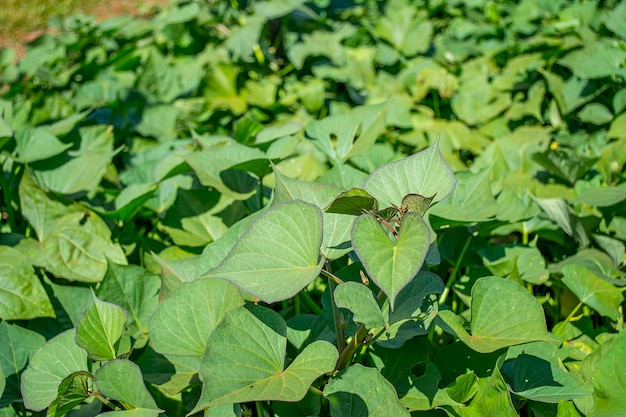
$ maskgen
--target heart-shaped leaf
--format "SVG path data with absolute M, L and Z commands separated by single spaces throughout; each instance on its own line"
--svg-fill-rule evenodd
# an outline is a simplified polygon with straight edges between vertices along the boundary
M 232 283 L 244 291 L 268 303 L 290 299 L 318 276 L 325 258 L 320 258 L 319 253 L 322 242 L 322 211 L 317 207 L 299 200 L 292 200 L 273 206 L 252 223 L 220 265 L 208 272 L 203 278 L 222 278 Z
M 355 251 L 362 262 L 370 277 L 389 298 L 392 309 L 397 295 L 411 280 L 419 271 L 426 257 L 430 241 L 430 230 L 420 215 L 416 213 L 407 213 L 403 218 L 397 241 L 392 241 L 387 232 L 374 216 L 370 214 L 363 215 L 356 219 L 352 233 L 352 241 Z
M 86 351 L 79 347 L 75 341 L 75 330 L 71 329 L 51 339 L 38 350 L 34 354 L 27 368 L 22 375 L 22 393 L 25 407 L 31 410 L 40 411 L 49 406 L 58 395 L 58 388 L 62 380 L 74 372 L 83 371 L 88 371 Z
M 299 180 L 288 177 L 275 170 L 275 180 L 274 203 L 279 203 L 292 200 L 301 200 L 315 205 L 321 209 L 325 208 L 342 189 L 331 185 L 315 182 Z M 321 250 L 324 256 L 328 259 L 335 259 L 341 257 L 351 250 L 351 248 L 337 248 L 343 243 L 349 240 L 350 231 L 352 226 L 353 218 L 332 213 L 325 212 L 323 215 L 323 240 Z
M 132 362 L 126 359 L 117 359 L 106 363 L 96 372 L 96 383 L 100 391 L 106 396 L 125 403 L 133 413 L 129 414 L 143 417 L 156 416 L 161 412 L 146 387 L 139 367 Z M 113 416 L 117 414 L 126 416 L 129 411 L 122 411 L 118 412 L 106 413 Z
M 454 175 L 438 148 L 438 142 L 435 142 L 432 146 L 409 157 L 382 165 L 373 171 L 363 184 L 363 188 L 378 200 L 382 207 L 387 207 L 392 205 L 401 206 L 403 200 L 407 194 L 419 194 L 423 196 L 434 196 L 432 203 L 442 200 L 452 192 L 456 184 Z
M 247 305 L 228 312 L 208 338 L 199 373 L 203 386 L 201 397 L 192 413 L 199 411 L 205 408 L 226 404 L 262 400 L 297 401 L 303 398 L 313 381 L 323 374 L 333 370 L 338 358 L 337 349 L 327 341 L 316 341 L 307 346 L 285 370 L 285 365 L 287 325 L 279 314 L 267 308 L 254 305 Z
M 329 400 L 332 417 L 358 417 L 379 416 L 410 417 L 409 413 L 398 399 L 394 386 L 381 375 L 376 369 L 364 367 L 360 364 L 355 364 L 331 379 L 324 390 L 324 396 Z
M 116 344 L 122 334 L 126 320 L 126 312 L 120 307 L 114 304 L 101 301 L 92 293 L 93 300 L 91 305 L 85 312 L 77 326 L 76 333 L 76 343 L 87 351 L 92 359 L 97 360 L 110 360 L 116 358 Z
M 525 288 L 514 282 L 503 278 L 495 277 L 484 277 L 477 280 L 472 289 L 471 312 L 471 336 L 464 327 L 462 319 L 448 310 L 440 311 L 437 320 L 437 324 L 448 332 L 455 335 L 475 351 L 483 353 L 489 353 L 505 347 L 536 341 L 550 341 L 547 329 L 543 309 L 540 303 Z
M 563 284 L 579 298 L 582 302 L 595 310 L 602 315 L 617 321 L 622 315 L 618 309 L 623 300 L 622 291 L 616 287 L 600 278 L 588 269 L 580 265 L 571 264 L 564 266 L 561 270 L 564 276 L 562 280 Z
M 346 308 L 354 314 L 353 319 L 355 322 L 362 323 L 368 329 L 385 326 L 387 324 L 380 307 L 377 302 L 371 290 L 364 285 L 356 282 L 345 282 L 336 288 L 334 294 L 335 300 L 337 307 Z
M 166 354 L 201 357 L 203 353 L 208 336 L 228 311 L 243 305 L 243 300 L 238 290 L 232 284 L 220 279 L 202 279 L 191 282 L 184 283 L 168 298 L 159 305 L 150 320 L 150 338 L 152 347 L 159 353 Z

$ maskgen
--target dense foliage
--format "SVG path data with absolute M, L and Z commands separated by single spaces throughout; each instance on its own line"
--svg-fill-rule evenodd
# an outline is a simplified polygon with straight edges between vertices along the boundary
M 549 0 L 230 1 L 177 3 L 149 19 L 118 18 L 99 23 L 80 15 L 57 23 L 16 64 L 11 50 L 0 52 L 0 123 L 2 231 L 0 246 L 0 411 L 3 416 L 64 415 L 184 416 L 299 416 L 602 417 L 626 415 L 626 336 L 624 328 L 626 213 L 626 66 L 626 2 Z

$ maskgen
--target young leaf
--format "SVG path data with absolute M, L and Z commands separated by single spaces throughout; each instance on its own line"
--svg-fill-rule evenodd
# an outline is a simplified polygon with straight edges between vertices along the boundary
M 579 298 L 582 302 L 595 310 L 602 315 L 610 318 L 616 322 L 622 315 L 618 308 L 623 300 L 622 291 L 609 283 L 601 279 L 588 269 L 583 266 L 572 264 L 564 266 L 561 270 L 564 276 L 562 280 L 563 284 Z
M 207 273 L 203 278 L 222 278 L 232 283 L 244 291 L 259 298 L 265 302 L 270 303 L 287 299 L 295 295 L 318 276 L 324 261 L 319 255 L 322 239 L 322 212 L 318 207 L 298 200 L 292 200 L 273 206 L 252 223 L 247 231 L 239 240 L 221 264 Z
M 347 215 L 358 216 L 365 213 L 378 211 L 378 201 L 365 190 L 358 188 L 352 188 L 341 193 L 324 209 L 324 212 L 329 213 L 345 214 Z
M 25 163 L 29 163 L 49 158 L 59 154 L 72 147 L 72 144 L 63 143 L 55 136 L 42 128 L 36 128 L 27 126 L 16 131 L 15 134 L 16 150 L 21 161 Z
M 41 317 L 55 317 L 55 313 L 51 303 L 43 287 L 32 266 L 22 255 L 19 251 L 7 246 L 0 246 L 0 280 L 0 320 L 26 320 Z
M 409 157 L 383 165 L 373 171 L 363 184 L 363 188 L 378 200 L 382 207 L 387 207 L 393 205 L 400 206 L 405 196 L 409 194 L 419 194 L 423 196 L 434 196 L 433 203 L 442 200 L 452 192 L 456 184 L 454 175 L 438 148 L 438 142 L 435 142 L 432 146 Z
M 122 401 L 129 406 L 131 410 L 138 410 L 135 414 L 144 417 L 156 417 L 161 411 L 148 391 L 146 387 L 139 367 L 129 360 L 123 359 L 117 359 L 106 363 L 96 371 L 96 383 L 100 391 L 106 396 L 118 401 Z M 119 415 L 126 415 L 127 412 L 123 411 Z M 114 412 L 109 415 L 114 415 L 118 412 Z
M 467 345 L 478 352 L 485 353 L 490 353 L 502 348 L 533 341 L 550 340 L 548 334 L 543 310 L 539 302 L 520 285 L 512 281 L 497 277 L 484 277 L 477 280 L 472 289 L 471 316 L 471 335 L 464 329 L 462 319 L 450 311 L 440 311 L 437 320 L 437 324 L 448 332 L 458 337 Z
M 326 341 L 316 341 L 306 347 L 285 370 L 286 341 L 286 323 L 277 313 L 267 308 L 254 305 L 247 305 L 228 312 L 208 338 L 199 373 L 203 386 L 201 397 L 192 413 L 199 411 L 205 408 L 226 404 L 262 400 L 297 401 L 303 398 L 312 382 L 320 376 L 334 369 L 338 356 L 336 348 Z
M 355 322 L 362 323 L 368 329 L 372 329 L 378 327 L 383 327 L 387 324 L 382 312 L 372 292 L 369 288 L 362 284 L 354 282 L 346 282 L 336 287 L 334 294 L 337 306 L 341 308 L 346 308 L 354 314 L 353 319 Z
M 435 196 L 425 197 L 419 194 L 407 194 L 402 201 L 401 208 L 400 208 L 403 213 L 410 212 L 414 212 L 419 214 L 423 216 L 429 208 Z
M 93 377 L 89 372 L 83 371 L 73 373 L 64 379 L 59 386 L 57 398 L 51 403 L 48 410 L 47 417 L 62 417 L 75 407 L 84 401 L 90 394 L 90 388 Z
M 201 279 L 191 282 L 182 284 L 173 294 L 159 305 L 150 320 L 150 334 L 152 347 L 158 352 L 164 354 L 202 357 L 207 338 L 228 311 L 243 305 L 243 300 L 238 290 L 232 284 L 220 279 Z
M 331 379 L 324 389 L 324 395 L 330 403 L 331 415 L 335 417 L 365 417 L 375 415 L 401 417 L 410 417 L 409 413 L 398 399 L 394 386 L 381 375 L 376 369 L 364 367 L 360 364 L 355 364 Z
M 420 215 L 416 213 L 407 213 L 403 219 L 397 242 L 393 242 L 389 237 L 387 232 L 372 214 L 363 215 L 356 219 L 352 233 L 352 241 L 355 251 L 362 262 L 370 277 L 389 298 L 392 309 L 397 295 L 411 280 L 419 271 L 425 259 L 429 247 L 430 239 L 429 229 Z
M 76 331 L 76 343 L 87 351 L 92 359 L 97 360 L 110 360 L 116 358 L 116 344 L 122 334 L 126 320 L 126 313 L 122 308 L 114 304 L 104 302 L 99 299 L 92 293 L 93 301 L 91 305 L 85 312 L 77 326 Z
M 71 329 L 55 337 L 42 346 L 32 357 L 27 369 L 23 372 L 21 380 L 22 393 L 25 407 L 31 410 L 40 411 L 46 408 L 57 398 L 59 385 L 65 378 L 74 372 L 83 371 L 88 371 L 86 351 L 79 347 L 75 341 L 75 330 Z

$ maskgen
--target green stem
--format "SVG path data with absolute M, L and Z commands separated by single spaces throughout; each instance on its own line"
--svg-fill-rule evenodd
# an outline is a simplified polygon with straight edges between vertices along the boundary
M 522 242 L 524 245 L 528 245 L 529 238 L 527 226 L 527 222 L 522 222 Z
M 325 276 L 339 285 L 344 283 L 344 281 L 337 277 L 337 276 L 326 270 L 322 269 L 321 272 L 321 274 Z
M 322 270 L 328 278 L 328 283 L 331 301 L 333 317 L 337 341 L 337 347 L 340 352 L 345 349 L 345 337 L 343 325 L 339 317 L 339 313 L 338 308 L 335 301 L 334 292 L 336 284 L 333 278 L 335 276 L 328 271 Z M 326 266 L 329 268 L 330 266 Z
M 100 392 L 92 392 L 91 395 L 100 401 L 105 405 L 114 411 L 122 411 L 122 409 L 111 402 L 102 396 Z
M 257 401 L 255 402 L 256 412 L 258 417 L 262 417 L 265 415 L 261 401 Z
M 310 386 L 308 390 L 313 394 L 319 397 L 323 397 L 323 392 L 317 388 Z
M 360 326 L 351 341 L 341 352 L 338 360 L 335 369 L 339 371 L 345 369 L 351 360 L 352 357 L 360 345 L 362 340 L 367 336 L 367 330 L 364 325 L 360 325 Z
M 435 113 L 435 118 L 440 118 L 440 114 L 439 97 L 437 93 L 433 93 L 433 109 Z
M 464 257 L 469 247 L 472 237 L 471 233 L 467 239 L 459 255 L 449 278 L 447 282 L 446 281 L 446 286 L 439 299 L 439 304 L 444 304 L 456 279 Z
M 567 323 L 569 323 L 579 309 L 583 306 L 583 302 L 581 300 L 576 307 L 571 311 L 565 320 L 560 323 L 553 330 L 553 334 L 557 335 L 563 330 Z
M 295 298 L 294 299 L 294 313 L 298 316 L 301 312 L 300 299 L 299 294 L 296 294 Z
M 321 315 L 322 311 L 320 307 L 315 302 L 305 291 L 301 291 L 298 295 L 298 297 L 306 306 L 310 311 L 312 313 L 316 315 Z
M 263 185 L 263 176 L 259 177 L 259 182 L 257 192 L 259 208 L 260 211 L 263 207 L 263 201 L 264 195 L 263 197 L 264 192 Z
M 8 218 L 8 221 L 11 228 L 11 231 L 15 233 L 18 232 L 17 228 L 17 224 L 15 220 L 15 213 L 12 206 L 12 201 L 11 190 L 8 182 L 5 176 L 4 168 L 0 174 L 0 186 L 2 189 L 2 193 Z

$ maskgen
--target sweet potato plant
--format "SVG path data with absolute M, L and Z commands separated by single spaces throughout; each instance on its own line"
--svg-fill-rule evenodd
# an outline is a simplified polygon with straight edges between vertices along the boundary
M 182 1 L 149 18 L 121 17 L 98 23 L 83 15 L 52 22 L 50 32 L 36 40 L 17 63 L 11 50 L 0 51 L 0 177 L 2 221 L 0 240 L 0 416 L 251 416 L 616 417 L 626 415 L 626 336 L 624 328 L 626 213 L 626 1 L 359 0 Z

